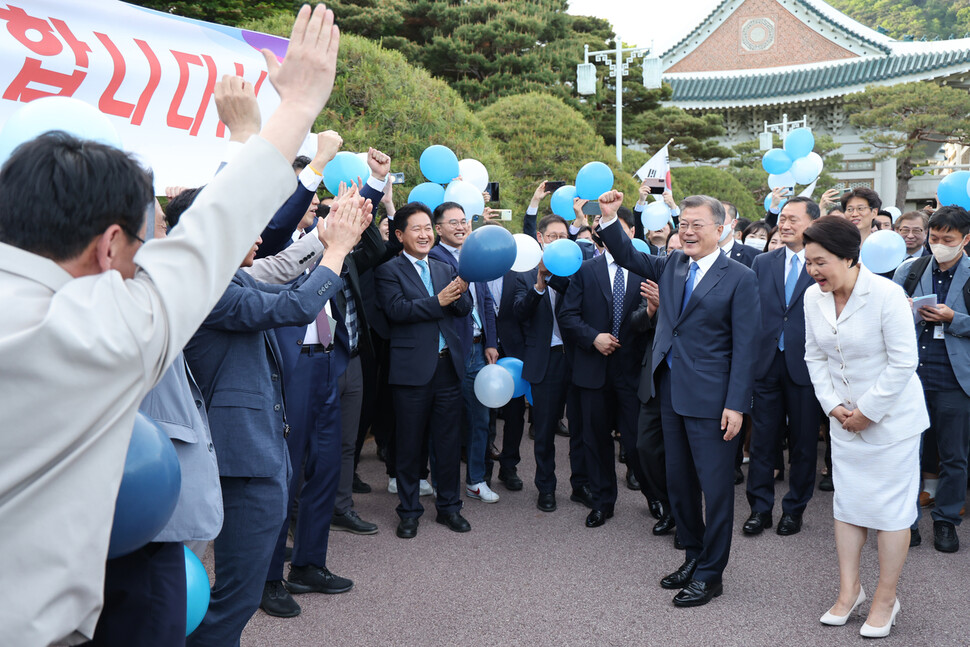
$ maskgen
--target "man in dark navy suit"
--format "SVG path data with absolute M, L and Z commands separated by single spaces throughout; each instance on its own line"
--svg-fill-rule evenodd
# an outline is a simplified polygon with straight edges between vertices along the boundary
M 751 270 L 721 254 L 717 245 L 726 220 L 721 202 L 708 196 L 690 196 L 681 203 L 680 236 L 684 249 L 659 258 L 636 251 L 617 222 L 616 213 L 622 203 L 623 193 L 609 191 L 598 199 L 603 213 L 599 235 L 619 265 L 659 283 L 660 302 L 651 363 L 660 393 L 670 501 L 680 539 L 687 550 L 684 565 L 661 581 L 662 588 L 682 589 L 674 598 L 675 606 L 700 606 L 722 593 L 722 574 L 729 558 L 733 521 L 734 460 L 743 413 L 750 411 L 756 338 L 743 332 L 761 318 L 756 277 Z
M 437 521 L 457 532 L 468 532 L 471 526 L 461 514 L 459 425 L 461 408 L 461 386 L 467 350 L 462 346 L 456 322 L 471 313 L 472 299 L 467 292 L 468 284 L 458 278 L 455 268 L 427 256 L 435 242 L 431 211 L 424 204 L 411 202 L 396 212 L 394 233 L 403 246 L 403 254 L 376 268 L 375 274 L 378 302 L 391 325 L 389 377 L 397 422 L 396 452 L 399 526 L 396 535 L 407 540 L 416 536 L 419 518 L 424 510 L 418 499 L 422 449 L 430 441 L 434 452 L 437 487 Z
M 759 345 L 755 369 L 754 408 L 756 412 L 751 442 L 747 494 L 751 515 L 742 527 L 745 535 L 755 535 L 772 526 L 772 510 L 774 502 L 774 468 L 786 429 L 790 429 L 789 452 L 789 490 L 782 502 L 782 516 L 777 528 L 778 535 L 791 535 L 800 532 L 803 512 L 812 496 L 814 488 L 819 421 L 819 408 L 805 361 L 805 323 L 803 297 L 812 280 L 805 270 L 802 233 L 820 214 L 819 206 L 808 197 L 791 198 L 783 207 L 778 219 L 778 228 L 783 247 L 757 257 L 753 269 L 758 278 L 761 312 L 760 332 L 763 343 Z
M 572 381 L 579 395 L 579 429 L 571 429 L 571 433 L 580 433 L 593 496 L 594 505 L 586 520 L 586 527 L 597 527 L 613 516 L 617 493 L 617 487 L 612 430 L 618 431 L 625 448 L 627 464 L 641 484 L 644 480 L 636 450 L 638 410 L 637 385 L 640 361 L 643 356 L 643 335 L 635 330 L 630 320 L 640 301 L 640 285 L 644 278 L 620 267 L 610 253 L 606 252 L 585 262 L 571 279 L 560 313 L 560 325 L 567 338 L 574 346 Z M 619 226 L 630 239 L 634 235 L 634 220 L 632 212 L 622 206 L 618 212 Z
M 750 268 L 759 254 L 758 250 L 740 243 L 735 237 L 735 227 L 737 223 L 738 216 L 736 207 L 730 202 L 722 201 L 721 203 L 725 211 L 725 220 L 724 229 L 718 242 L 720 250 L 728 257 Z
M 572 410 L 567 404 L 570 382 L 570 365 L 558 320 L 569 279 L 550 275 L 541 261 L 536 269 L 520 274 L 516 283 L 513 312 L 520 324 L 523 336 L 523 378 L 530 383 L 533 397 L 534 447 L 536 463 L 535 484 L 539 493 L 537 504 L 539 510 L 549 512 L 556 510 L 555 437 L 564 406 Z M 580 433 L 570 433 L 571 499 L 593 508 L 593 501 L 581 448 L 582 439 Z M 559 215 L 547 215 L 538 222 L 536 238 L 542 246 L 568 238 L 568 224 Z
M 463 348 L 467 349 L 462 389 L 465 419 L 468 425 L 466 487 L 466 496 L 488 503 L 496 503 L 500 496 L 492 490 L 486 482 L 486 455 L 489 431 L 489 409 L 477 399 L 474 389 L 474 381 L 481 369 L 498 361 L 498 347 L 495 318 L 495 309 L 487 282 L 475 282 L 468 287 L 474 307 L 466 317 L 455 321 Z M 440 241 L 429 251 L 429 257 L 448 264 L 457 272 L 462 245 L 471 228 L 461 205 L 453 202 L 444 202 L 433 211 L 434 226 Z

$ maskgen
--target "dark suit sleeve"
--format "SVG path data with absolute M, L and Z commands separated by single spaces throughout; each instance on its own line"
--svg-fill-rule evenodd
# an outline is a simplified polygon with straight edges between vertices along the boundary
M 770 228 L 776 227 L 779 215 L 768 211 L 765 214 L 764 218 L 766 225 Z
M 514 285 L 513 314 L 518 321 L 523 323 L 528 322 L 533 315 L 542 295 L 536 292 L 534 288 L 534 284 L 529 281 L 531 275 L 524 273 L 516 277 Z
M 457 300 L 448 305 L 447 308 L 455 317 L 465 317 L 471 313 L 473 306 L 473 300 L 470 292 L 467 288 Z M 451 274 L 452 281 L 458 276 L 456 268 L 448 264 Z
M 233 281 L 202 325 L 218 330 L 251 332 L 285 326 L 295 326 L 306 325 L 314 321 L 329 299 L 342 289 L 343 281 L 328 268 L 319 265 L 302 284 L 295 286 L 271 286 L 282 290 L 274 291 L 242 286 Z
M 494 301 L 487 283 L 479 283 L 484 289 L 484 294 L 480 291 L 478 296 L 484 307 L 485 317 L 484 325 L 485 329 L 485 348 L 498 348 L 498 340 Z
M 372 221 L 362 234 L 360 242 L 351 253 L 351 257 L 356 265 L 358 272 L 363 272 L 374 267 L 380 263 L 385 251 L 385 242 L 381 236 L 376 222 Z
M 293 193 L 277 211 L 270 222 L 261 234 L 262 241 L 257 252 L 256 259 L 274 255 L 286 248 L 290 243 L 293 234 L 310 205 L 315 192 L 307 190 L 298 180 L 297 185 Z
M 523 218 L 523 229 L 522 233 L 535 239 L 537 232 L 537 223 L 538 213 L 534 214 L 529 214 L 527 210 Z
M 378 303 L 390 321 L 396 323 L 411 323 L 444 319 L 445 313 L 436 296 L 429 296 L 416 299 L 411 299 L 405 296 L 403 284 L 404 278 L 401 274 L 401 270 L 406 271 L 412 269 L 381 265 L 375 271 L 375 281 Z
M 568 289 L 563 297 L 563 302 L 559 311 L 558 323 L 562 332 L 568 339 L 582 348 L 588 350 L 592 349 L 594 340 L 600 332 L 588 325 L 582 318 L 582 305 L 585 277 L 587 273 L 583 271 L 584 267 L 573 276 Z
M 630 315 L 630 325 L 633 331 L 639 333 L 645 333 L 655 327 L 655 317 L 650 316 L 648 312 L 648 302 L 646 298 L 642 297 L 637 307 Z
M 754 380 L 754 365 L 757 353 L 758 336 L 747 332 L 752 322 L 761 322 L 761 308 L 757 280 L 755 273 L 745 268 L 734 293 L 731 304 L 732 348 L 731 365 L 725 407 L 743 413 L 750 413 Z
M 629 271 L 649 279 L 658 283 L 664 266 L 664 259 L 669 257 L 655 257 L 636 250 L 628 236 L 624 232 L 618 222 L 613 222 L 609 227 L 598 227 L 598 233 L 604 244 L 612 255 L 616 263 Z

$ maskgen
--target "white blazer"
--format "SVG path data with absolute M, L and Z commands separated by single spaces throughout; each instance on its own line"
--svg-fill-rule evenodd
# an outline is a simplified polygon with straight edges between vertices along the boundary
M 840 315 L 836 317 L 833 292 L 822 292 L 817 284 L 809 287 L 805 294 L 806 342 L 805 358 L 817 397 L 826 415 L 840 405 L 850 410 L 858 409 L 873 423 L 859 434 L 846 431 L 835 418 L 831 418 L 830 433 L 845 441 L 857 438 L 872 444 L 888 444 L 919 434 L 930 425 L 921 384 L 916 373 L 918 362 L 917 342 L 911 309 L 903 289 L 891 281 L 860 267 L 860 272 L 852 293 Z

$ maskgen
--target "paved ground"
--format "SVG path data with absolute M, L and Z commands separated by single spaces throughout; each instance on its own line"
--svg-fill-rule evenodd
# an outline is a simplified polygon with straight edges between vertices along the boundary
M 812 646 L 857 645 L 867 642 L 857 634 L 863 619 L 853 618 L 842 628 L 820 626 L 818 618 L 836 598 L 837 580 L 830 493 L 817 492 L 807 511 L 801 534 L 780 538 L 772 530 L 755 539 L 740 535 L 740 526 L 748 513 L 742 485 L 736 489 L 735 536 L 730 563 L 724 576 L 724 595 L 701 609 L 678 609 L 671 604 L 672 593 L 659 588 L 658 580 L 683 562 L 670 537 L 651 536 L 652 522 L 641 494 L 622 487 L 615 517 L 598 530 L 583 527 L 587 509 L 568 500 L 567 438 L 556 439 L 561 479 L 557 494 L 559 510 L 550 514 L 536 510 L 530 439 L 523 439 L 523 491 L 510 493 L 495 481 L 502 500 L 492 505 L 466 499 L 464 513 L 473 531 L 459 535 L 435 523 L 430 498 L 416 539 L 404 541 L 394 535 L 396 496 L 386 492 L 386 478 L 371 441 L 365 448 L 359 474 L 374 487 L 374 493 L 354 496 L 360 516 L 381 525 L 378 535 L 362 537 L 336 531 L 331 535 L 329 568 L 356 581 L 351 592 L 335 596 L 312 594 L 296 596 L 304 612 L 296 619 L 277 619 L 258 612 L 243 634 L 242 647 L 296 645 L 399 645 L 403 646 L 590 645 Z M 964 549 L 949 556 L 932 549 L 932 522 L 925 514 L 921 526 L 925 543 L 910 552 L 899 591 L 902 610 L 892 635 L 879 645 L 970 646 L 970 534 L 963 530 Z M 875 541 L 872 536 L 863 553 L 863 585 L 874 591 L 877 575 Z M 778 500 L 786 490 L 778 484 Z M 206 561 L 211 574 L 211 549 Z

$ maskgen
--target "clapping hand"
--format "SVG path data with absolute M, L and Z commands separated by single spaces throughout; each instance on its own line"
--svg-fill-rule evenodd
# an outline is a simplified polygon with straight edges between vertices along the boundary
M 458 300 L 461 296 L 463 292 L 462 285 L 463 281 L 459 278 L 456 277 L 439 292 L 437 296 L 439 304 L 443 307 L 445 307 Z M 467 289 L 467 282 L 464 287 Z
M 261 117 L 253 86 L 240 77 L 225 75 L 216 85 L 214 89 L 214 97 L 219 118 L 227 127 L 230 132 L 230 141 L 243 142 L 259 132 L 261 124 Z
M 647 300 L 647 308 L 648 316 L 652 317 L 656 312 L 659 307 L 659 291 L 658 284 L 648 279 L 641 282 L 640 293 L 643 298 Z
M 362 233 L 370 223 L 372 219 L 372 206 L 369 200 L 365 200 L 359 193 L 355 184 L 350 189 L 342 193 L 332 204 L 323 229 L 320 233 L 323 241 L 328 250 L 333 250 L 345 254 L 349 253 L 359 241 Z

